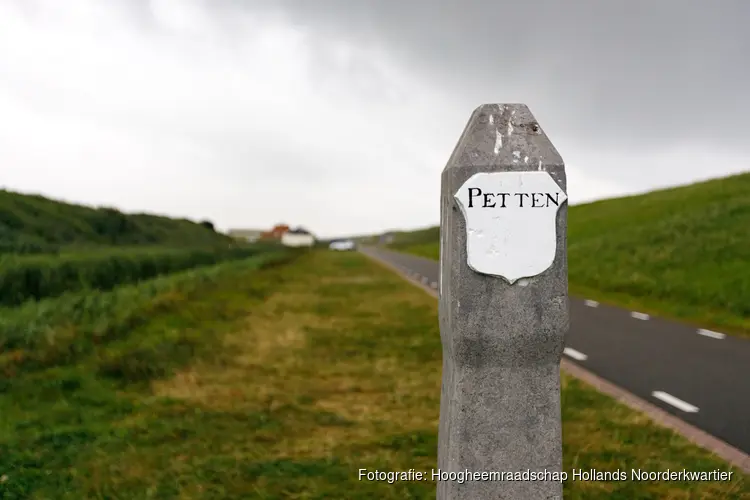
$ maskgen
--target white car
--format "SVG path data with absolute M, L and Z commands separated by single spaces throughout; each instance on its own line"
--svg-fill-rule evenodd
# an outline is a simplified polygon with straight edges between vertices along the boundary
M 353 240 L 342 240 L 340 241 L 335 241 L 330 244 L 329 247 L 331 250 L 344 251 L 348 251 L 355 250 L 356 246 Z

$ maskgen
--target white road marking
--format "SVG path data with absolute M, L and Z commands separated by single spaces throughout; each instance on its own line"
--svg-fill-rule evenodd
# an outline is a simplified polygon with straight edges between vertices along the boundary
M 597 301 L 591 300 L 585 300 L 584 304 L 589 307 L 598 307 L 599 303 Z
M 699 329 L 698 328 L 697 333 L 704 336 L 716 339 L 723 339 L 727 336 L 725 334 L 708 330 L 704 329 Z
M 638 312 L 631 312 L 631 316 L 636 319 L 643 320 L 647 320 L 651 317 L 647 314 Z
M 677 408 L 685 412 L 694 413 L 698 412 L 699 408 L 675 397 L 665 392 L 661 391 L 653 391 L 652 396 Z
M 566 347 L 563 352 L 568 356 L 572 358 L 581 361 L 587 360 L 588 356 L 574 349 Z
M 431 284 L 431 288 L 436 289 L 437 289 L 437 284 L 436 282 L 432 282 Z

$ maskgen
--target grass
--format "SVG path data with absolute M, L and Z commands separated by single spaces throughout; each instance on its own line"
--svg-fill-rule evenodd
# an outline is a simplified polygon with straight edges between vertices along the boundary
M 160 293 L 165 305 L 151 310 L 143 321 L 69 362 L 25 370 L 21 366 L 0 395 L 0 498 L 237 499 L 382 499 L 435 498 L 435 484 L 429 480 L 393 483 L 358 480 L 358 469 L 400 471 L 435 469 L 440 390 L 441 352 L 436 300 L 358 253 L 311 251 L 285 265 L 262 269 L 252 262 L 226 264 L 200 287 L 175 286 Z M 729 470 L 724 463 L 666 429 L 575 380 L 563 376 L 564 469 L 646 469 Z M 566 482 L 565 499 L 629 499 L 750 498 L 750 478 L 735 471 L 729 482 Z M 138 364 L 167 367 L 157 372 L 137 368 Z
M 38 300 L 80 290 L 107 290 L 119 285 L 133 283 L 182 270 L 209 265 L 228 260 L 238 259 L 271 250 L 264 246 L 243 245 L 235 247 L 213 248 L 105 247 L 93 252 L 63 253 L 56 255 L 43 254 L 27 255 L 0 255 L 0 306 L 15 306 L 30 300 Z
M 660 316 L 667 317 L 750 339 L 750 197 L 750 174 L 743 174 L 701 183 L 639 195 L 569 207 L 568 252 L 570 290 L 572 294 Z M 439 259 L 439 228 L 434 227 L 408 233 L 396 233 L 393 248 L 432 259 Z
M 178 219 L 146 214 L 125 214 L 115 209 L 103 207 L 95 208 L 61 202 L 38 195 L 32 195 L 0 190 L 0 253 L 52 253 L 69 246 L 103 246 L 160 245 L 176 247 L 191 246 L 227 245 L 233 242 L 232 238 L 216 232 L 211 222 L 205 221 L 198 223 L 185 219 Z
M 263 301 L 278 284 L 274 269 L 297 255 L 293 252 L 260 255 L 246 260 L 185 272 L 108 292 L 72 295 L 25 306 L 21 311 L 3 311 L 0 339 L 5 345 L 0 360 L 0 499 L 150 498 L 151 484 L 134 484 L 130 493 L 125 487 L 138 467 L 146 467 L 176 451 L 180 440 L 196 429 L 191 426 L 211 417 L 210 408 L 202 418 L 200 407 L 186 407 L 180 402 L 154 394 L 149 385 L 153 379 L 171 377 L 175 371 L 200 358 L 222 364 L 221 335 L 247 320 L 248 308 Z M 142 464 L 130 463 L 125 459 L 137 450 L 157 451 L 162 444 L 167 455 L 156 455 Z M 19 338 L 13 334 L 26 318 L 35 333 Z M 157 486 L 158 498 L 173 498 L 163 486 Z M 120 458 L 127 464 L 128 470 L 120 469 Z

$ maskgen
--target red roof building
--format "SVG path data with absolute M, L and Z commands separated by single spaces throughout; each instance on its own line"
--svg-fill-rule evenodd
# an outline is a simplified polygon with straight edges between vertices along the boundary
M 264 232 L 261 237 L 263 239 L 275 239 L 280 240 L 283 235 L 290 230 L 289 226 L 285 224 L 278 224 L 270 231 Z

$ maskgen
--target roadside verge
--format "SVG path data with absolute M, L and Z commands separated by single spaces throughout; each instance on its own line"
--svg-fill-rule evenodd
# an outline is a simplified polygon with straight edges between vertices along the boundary
M 742 451 L 679 419 L 650 403 L 609 382 L 585 369 L 565 359 L 561 359 L 561 369 L 570 375 L 582 381 L 596 389 L 635 410 L 645 414 L 656 423 L 678 433 L 693 443 L 713 453 L 729 463 L 750 474 L 750 456 Z M 436 298 L 440 296 L 437 290 L 404 274 L 399 268 L 366 251 L 361 251 L 361 253 Z

